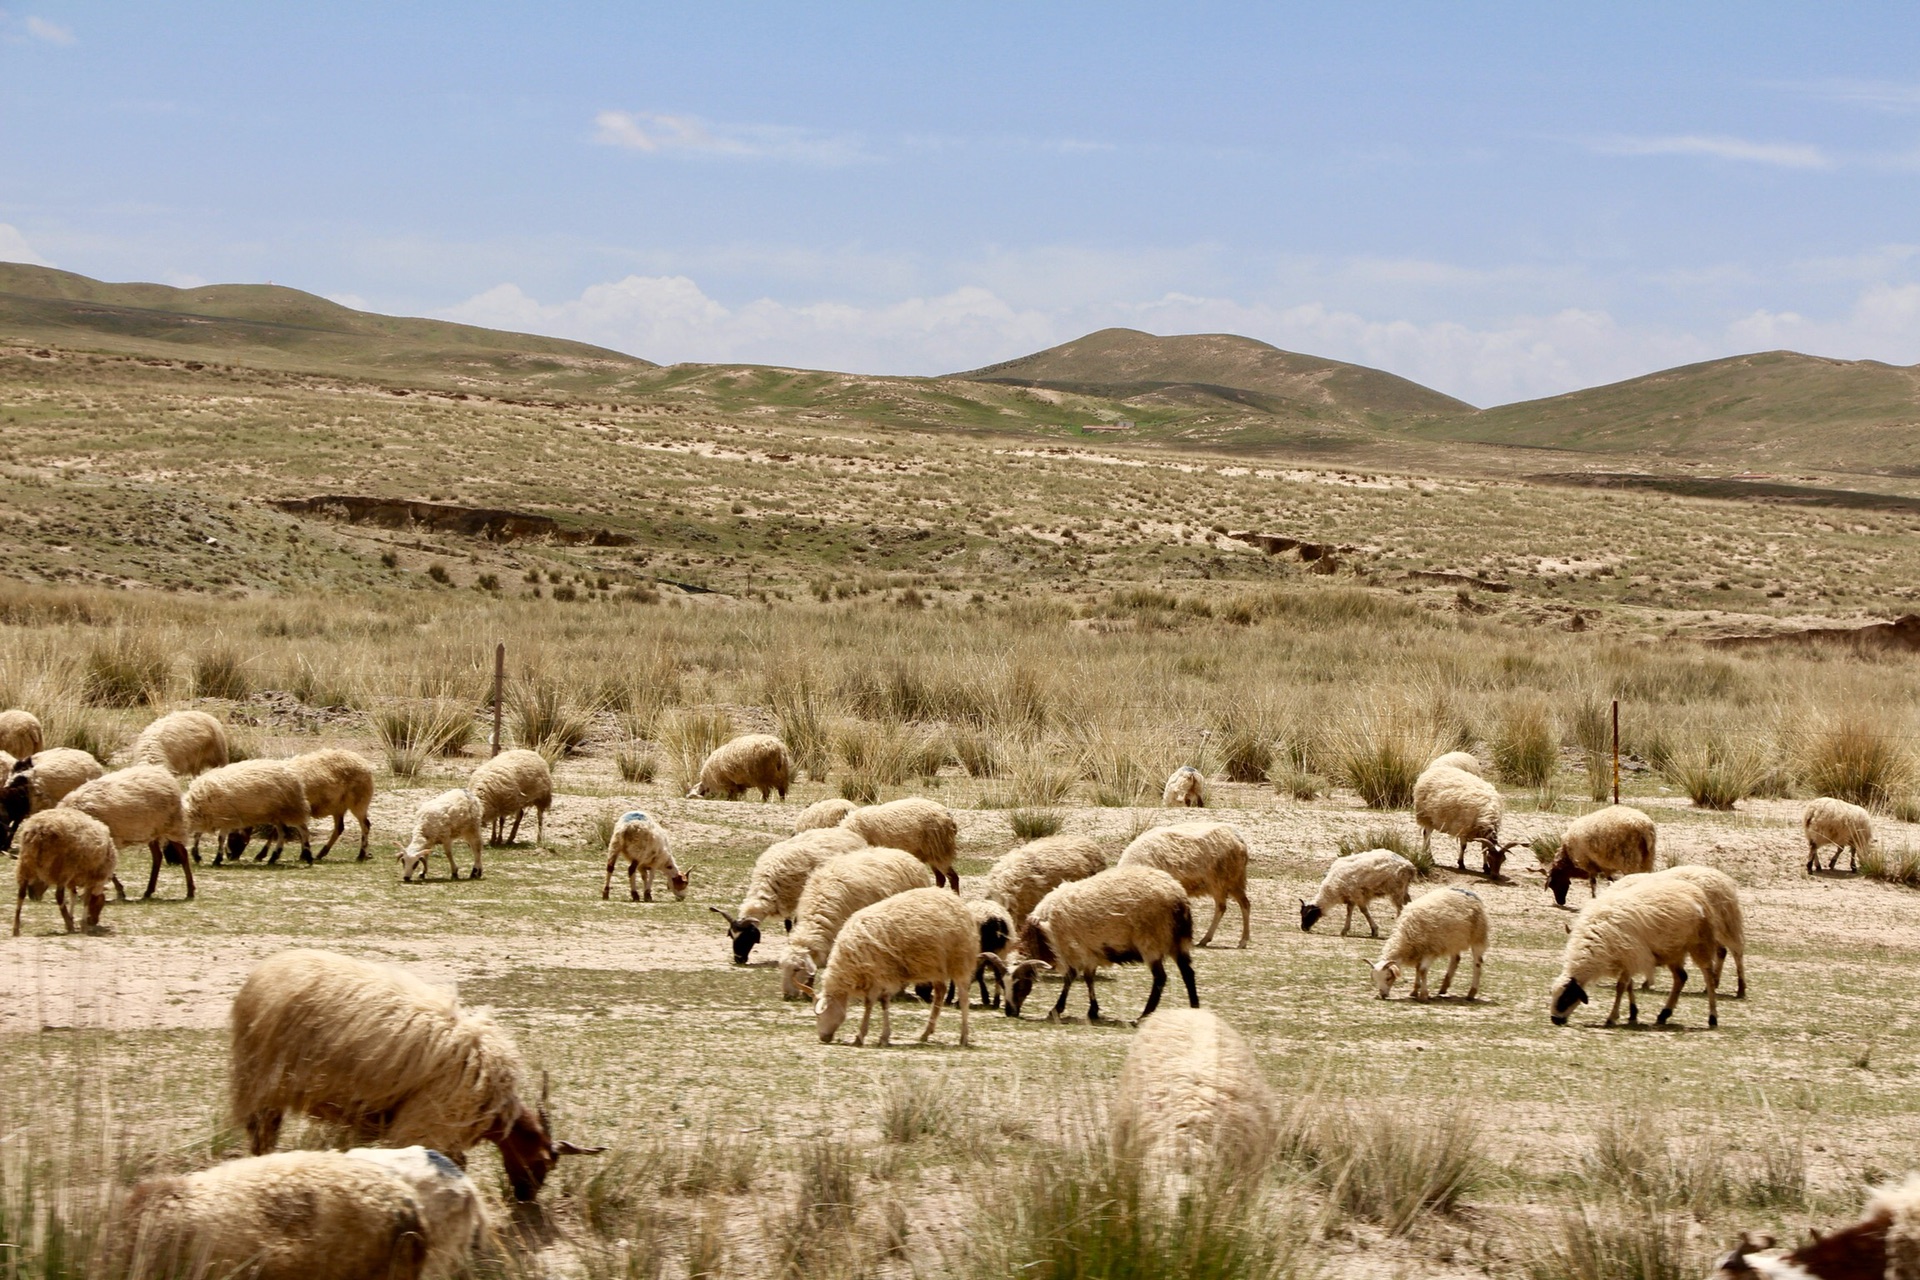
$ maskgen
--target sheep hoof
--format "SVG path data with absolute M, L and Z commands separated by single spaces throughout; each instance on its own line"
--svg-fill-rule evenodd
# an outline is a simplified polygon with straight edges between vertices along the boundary
M 610 900 L 610 887 L 603 887 L 603 891 L 602 895 L 603 901 Z
M 476 865 L 471 871 L 469 875 L 469 880 L 477 880 L 482 878 L 482 869 Z
M 1708 1023 L 1709 1028 L 1717 1028 L 1717 1014 L 1709 1014 Z
M 371 860 L 372 856 L 369 852 L 363 851 L 356 857 L 356 862 L 363 862 Z

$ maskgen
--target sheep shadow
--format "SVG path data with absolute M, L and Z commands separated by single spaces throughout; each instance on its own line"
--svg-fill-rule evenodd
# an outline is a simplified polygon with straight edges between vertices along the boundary
M 1858 878 L 1862 875 L 1857 866 L 1848 870 L 1831 869 L 1822 865 L 1807 873 L 1810 878 L 1819 879 L 1845 881 Z

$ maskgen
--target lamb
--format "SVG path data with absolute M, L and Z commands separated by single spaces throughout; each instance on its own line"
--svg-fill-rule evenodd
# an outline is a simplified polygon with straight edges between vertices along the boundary
M 533 1200 L 558 1157 L 597 1151 L 550 1139 L 544 1094 L 537 1110 L 524 1101 L 524 1065 L 514 1040 L 484 1012 L 463 1008 L 451 992 L 432 987 L 402 970 L 320 950 L 294 949 L 271 956 L 255 967 L 236 996 L 231 1011 L 230 1103 L 233 1122 L 247 1133 L 253 1155 L 264 1155 L 275 1147 L 285 1113 L 290 1111 L 338 1123 L 362 1142 L 427 1146 L 463 1164 L 468 1149 L 484 1140 L 497 1144 L 516 1200 Z
M 0 752 L 15 759 L 33 755 L 44 747 L 44 733 L 40 720 L 30 712 L 18 708 L 0 711 Z
M 1083 977 L 1089 994 L 1088 1021 L 1098 1021 L 1099 1009 L 1093 983 L 1096 971 L 1111 963 L 1145 962 L 1154 980 L 1141 1018 L 1154 1013 L 1166 983 L 1164 961 L 1171 955 L 1184 982 L 1191 1007 L 1200 1007 L 1191 959 L 1193 922 L 1187 889 L 1168 873 L 1149 866 L 1119 866 L 1054 888 L 1030 913 L 1019 936 L 1006 1007 L 1007 1016 L 1017 1017 L 1042 968 L 1064 976 L 1061 994 L 1048 1020 L 1062 1016 L 1075 976 Z
M 1172 1008 L 1147 1020 L 1133 1038 L 1120 1075 L 1111 1113 L 1114 1150 L 1165 1172 L 1184 1178 L 1255 1176 L 1272 1153 L 1280 1128 L 1274 1098 L 1244 1038 L 1209 1010 Z
M 336 748 L 303 753 L 287 762 L 301 780 L 311 817 L 315 819 L 333 818 L 334 830 L 314 857 L 315 861 L 324 860 L 343 833 L 347 814 L 354 815 L 359 827 L 360 841 L 357 861 L 369 861 L 370 807 L 374 792 L 374 770 L 365 758 L 354 752 Z
M 102 776 L 105 770 L 98 760 L 85 751 L 71 748 L 49 748 L 14 761 L 0 788 L 0 848 L 9 847 L 14 830 L 29 814 L 53 807 L 75 788 Z
M 1205 779 L 1196 768 L 1183 765 L 1175 770 L 1167 779 L 1163 792 L 1162 805 L 1169 807 L 1206 807 Z
M 1225 823 L 1191 822 L 1148 830 L 1133 840 L 1122 853 L 1117 866 L 1151 866 L 1172 874 L 1192 896 L 1212 897 L 1216 914 L 1198 945 L 1208 946 L 1222 918 L 1229 898 L 1238 903 L 1242 916 L 1242 934 L 1237 946 L 1245 949 L 1250 938 L 1250 903 L 1247 890 L 1248 846 L 1237 830 Z
M 418 1145 L 402 1148 L 357 1148 L 344 1153 L 350 1157 L 370 1163 L 407 1183 L 420 1203 L 428 1246 L 423 1273 L 428 1276 L 450 1275 L 471 1253 L 488 1228 L 485 1207 L 475 1184 L 460 1165 L 440 1152 Z
M 244 760 L 208 771 L 191 782 L 186 795 L 187 828 L 192 835 L 213 832 L 224 844 L 216 850 L 214 866 L 221 866 L 224 855 L 238 856 L 231 846 L 224 843 L 227 833 L 239 832 L 238 845 L 243 850 L 249 833 L 257 825 L 268 830 L 255 861 L 266 858 L 271 847 L 271 862 L 277 863 L 285 845 L 288 829 L 299 834 L 302 863 L 311 865 L 313 858 L 308 832 L 309 808 L 299 774 L 285 760 Z
M 1421 830 L 1423 851 L 1430 850 L 1431 836 L 1436 830 L 1459 840 L 1458 869 L 1465 870 L 1465 849 L 1470 842 L 1480 842 L 1484 848 L 1483 870 L 1488 879 L 1497 879 L 1508 850 L 1498 842 L 1498 831 L 1504 811 L 1498 790 L 1475 773 L 1437 762 L 1417 777 L 1414 792 L 1415 818 Z
M 801 813 L 794 826 L 794 835 L 810 830 L 838 827 L 846 816 L 859 807 L 853 801 L 841 798 L 830 798 L 818 801 L 810 805 Z
M 889 1003 L 894 995 L 921 981 L 933 984 L 930 1018 L 919 1039 L 924 1044 L 933 1033 L 946 994 L 959 990 L 960 1046 L 968 1045 L 970 1000 L 965 994 L 980 958 L 979 929 L 966 906 L 941 887 L 925 887 L 893 895 L 854 912 L 840 929 L 814 988 L 816 1027 L 821 1043 L 831 1043 L 845 1020 L 851 999 L 863 1000 L 863 1017 L 853 1044 L 863 1045 L 875 1000 L 879 1002 L 883 1024 L 878 1044 L 884 1047 L 891 1042 Z
M 1391 900 L 1397 912 L 1405 911 L 1409 898 L 1409 888 L 1418 871 L 1408 859 L 1388 849 L 1375 849 L 1335 858 L 1324 878 L 1314 901 L 1301 900 L 1301 929 L 1308 932 L 1335 905 L 1344 905 L 1347 911 L 1340 936 L 1347 936 L 1356 906 L 1368 923 L 1371 937 L 1378 937 L 1378 928 L 1369 911 L 1372 900 L 1385 897 Z
M 1437 994 L 1446 996 L 1463 952 L 1472 951 L 1473 971 L 1466 1000 L 1476 999 L 1489 937 L 1488 914 L 1478 895 L 1458 887 L 1437 888 L 1415 900 L 1402 911 L 1378 961 L 1371 963 L 1376 995 L 1386 1000 L 1404 967 L 1412 965 L 1415 973 L 1414 1000 L 1428 1000 L 1427 975 L 1430 962 L 1443 955 L 1450 959 Z
M 176 781 L 168 769 L 140 763 L 108 774 L 78 787 L 63 798 L 57 807 L 80 810 L 107 825 L 117 847 L 147 843 L 152 858 L 149 882 L 143 898 L 153 897 L 163 860 L 178 863 L 185 873 L 187 900 L 195 896 L 194 872 L 186 848 L 186 813 Z
M 1447 767 L 1455 768 L 1477 776 L 1483 776 L 1482 767 L 1478 759 L 1467 751 L 1452 751 L 1439 755 L 1426 768 Z
M 1095 841 L 1086 836 L 1058 835 L 1035 840 L 1013 849 L 996 860 L 988 876 L 986 897 L 1006 908 L 1017 936 L 1033 907 L 1058 885 L 1091 876 L 1107 868 L 1107 858 Z
M 602 897 L 609 900 L 613 874 L 618 861 L 624 858 L 627 862 L 627 874 L 632 901 L 652 901 L 651 885 L 654 871 L 665 873 L 676 901 L 684 900 L 689 886 L 689 875 L 682 872 L 673 858 L 667 833 L 645 812 L 635 810 L 623 814 L 614 827 L 608 846 L 608 860 Z M 646 888 L 643 896 L 640 884 L 635 883 L 636 872 Z
M 753 948 L 761 940 L 760 922 L 779 918 L 790 933 L 804 886 L 815 869 L 828 859 L 868 846 L 858 834 L 838 827 L 812 828 L 768 847 L 756 861 L 736 917 L 717 906 L 709 909 L 727 921 L 735 965 L 746 964 Z
M 840 855 L 818 867 L 808 879 L 800 898 L 787 950 L 779 962 L 783 998 L 804 999 L 816 972 L 826 961 L 834 941 L 845 922 L 855 911 L 898 893 L 928 886 L 931 879 L 925 866 L 909 852 L 890 848 L 868 848 Z
M 131 750 L 132 763 L 161 767 L 180 778 L 189 778 L 229 763 L 230 751 L 225 729 L 218 719 L 203 711 L 183 710 L 160 717 L 142 730 Z
M 1772 1236 L 1753 1237 L 1743 1233 L 1736 1248 L 1720 1261 L 1710 1280 L 1732 1280 L 1739 1277 L 1759 1277 L 1763 1280 L 1920 1280 L 1920 1175 L 1910 1175 L 1903 1184 L 1878 1187 L 1870 1194 L 1861 1221 L 1825 1234 L 1814 1232 L 1808 1242 L 1791 1251 L 1775 1250 Z
M 1570 929 L 1561 971 L 1550 989 L 1551 1022 L 1564 1026 L 1574 1005 L 1589 1002 L 1588 988 L 1597 981 L 1613 980 L 1616 985 L 1614 1002 L 1605 1025 L 1615 1024 L 1622 995 L 1628 1000 L 1630 1023 L 1637 1023 L 1638 1013 L 1632 990 L 1634 978 L 1666 966 L 1673 975 L 1673 987 L 1657 1021 L 1663 1025 L 1670 1017 L 1686 979 L 1684 963 L 1692 958 L 1706 976 L 1710 1027 L 1717 1026 L 1717 975 L 1719 938 L 1708 893 L 1686 877 L 1651 876 L 1616 886 L 1584 907 Z
M 1547 872 L 1547 883 L 1557 903 L 1564 906 L 1572 878 L 1589 878 L 1590 897 L 1597 896 L 1599 879 L 1653 871 L 1657 832 L 1652 818 L 1637 808 L 1617 804 L 1592 812 L 1574 821 L 1563 836 L 1559 852 Z
M 1870 815 L 1865 808 L 1830 797 L 1821 797 L 1809 802 L 1803 817 L 1803 828 L 1809 847 L 1807 870 L 1810 875 L 1818 868 L 1818 850 L 1822 844 L 1833 844 L 1834 852 L 1827 866 L 1827 870 L 1836 870 L 1839 857 L 1843 850 L 1849 854 L 1849 871 L 1858 871 L 1857 859 L 1860 852 L 1871 848 L 1873 833 Z
M 869 845 L 906 850 L 921 859 L 934 873 L 936 886 L 947 885 L 957 894 L 960 890 L 959 876 L 953 865 L 957 853 L 958 825 L 945 805 L 925 798 L 911 797 L 855 810 L 842 821 L 841 826 L 861 836 Z
M 85 903 L 85 930 L 90 933 L 97 928 L 108 884 L 113 880 L 117 852 L 111 832 L 102 822 L 74 809 L 50 809 L 32 815 L 19 827 L 20 848 L 16 871 L 18 889 L 12 935 L 20 935 L 22 911 L 29 895 L 37 901 L 51 884 L 68 933 L 75 932 L 74 914 L 67 901 L 70 892 L 75 906 Z
M 397 854 L 403 873 L 403 883 L 410 881 L 417 869 L 423 882 L 426 878 L 432 852 L 436 849 L 444 849 L 449 861 L 450 879 L 457 881 L 460 877 L 453 850 L 454 843 L 465 840 L 469 845 L 474 857 L 469 879 L 478 880 L 482 875 L 482 810 L 479 800 L 471 791 L 451 789 L 422 804 L 416 815 L 413 833 L 408 845 Z
M 526 808 L 533 807 L 536 813 L 536 845 L 543 841 L 544 815 L 552 803 L 553 789 L 551 771 L 547 761 L 537 753 L 527 749 L 516 749 L 503 752 L 480 765 L 471 776 L 468 788 L 480 801 L 482 826 L 491 824 L 491 843 L 497 846 L 515 842 Z M 501 838 L 509 814 L 512 818 L 511 831 Z
M 997 1007 L 1004 999 L 1006 992 L 1006 963 L 1012 950 L 1015 933 L 1009 913 L 999 903 L 989 900 L 971 900 L 965 905 L 975 923 L 978 935 L 978 960 L 973 977 L 979 983 L 983 1007 Z M 990 996 L 986 985 L 986 973 L 990 968 L 996 973 L 997 992 Z
M 791 784 L 793 765 L 787 747 L 775 736 L 764 734 L 750 734 L 734 738 L 713 750 L 705 759 L 698 779 L 688 793 L 688 798 L 718 797 L 736 801 L 746 790 L 759 789 L 763 804 L 776 789 L 784 802 Z

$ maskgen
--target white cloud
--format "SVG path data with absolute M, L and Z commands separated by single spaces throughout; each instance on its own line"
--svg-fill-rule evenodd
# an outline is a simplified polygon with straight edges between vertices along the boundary
M 1920 285 L 1879 282 L 1864 289 L 1845 316 L 1821 321 L 1793 311 L 1757 310 L 1731 324 L 1726 332 L 1733 345 L 1742 350 L 1789 349 L 1841 359 L 1873 359 L 1903 366 L 1920 362 Z
M 1832 168 L 1833 161 L 1818 147 L 1810 144 L 1754 141 L 1724 136 L 1696 135 L 1676 135 L 1659 137 L 1602 139 L 1592 144 L 1594 150 L 1602 154 L 1625 156 L 1702 156 L 1717 159 L 1803 169 Z
M 35 252 L 23 234 L 10 224 L 0 223 L 0 261 L 40 266 L 52 266 L 53 264 Z
M 1920 110 L 1920 84 L 1886 81 L 1850 79 L 1831 79 L 1779 86 L 1825 100 L 1887 112 L 1903 113 Z
M 711 123 L 694 116 L 606 110 L 595 115 L 595 142 L 650 154 L 679 153 L 738 159 L 769 159 L 828 166 L 844 165 L 869 158 L 856 138 L 789 126 Z
M 76 43 L 76 38 L 71 29 L 39 17 L 30 15 L 25 18 L 24 25 L 29 35 L 36 39 L 49 43 L 62 46 L 70 46 Z

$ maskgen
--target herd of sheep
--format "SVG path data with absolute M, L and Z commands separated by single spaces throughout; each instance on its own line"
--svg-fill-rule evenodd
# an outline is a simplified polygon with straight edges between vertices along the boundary
M 890 1042 L 892 1000 L 915 990 L 931 1005 L 920 1041 L 934 1034 L 944 1005 L 957 1004 L 960 1045 L 969 1043 L 973 983 L 985 1004 L 1018 1018 L 1041 973 L 1059 978 L 1058 1018 L 1079 978 L 1097 1020 L 1096 972 L 1113 964 L 1145 964 L 1153 980 L 1112 1110 L 1115 1141 L 1179 1178 L 1205 1161 L 1256 1162 L 1274 1139 L 1274 1103 L 1243 1039 L 1199 1003 L 1192 898 L 1211 899 L 1215 912 L 1197 945 L 1209 945 L 1231 901 L 1240 908 L 1240 948 L 1251 941 L 1248 844 L 1231 825 L 1201 820 L 1148 829 L 1130 842 L 1113 866 L 1091 838 L 1063 834 L 1030 841 L 996 860 L 979 901 L 960 898 L 957 822 L 943 804 L 917 796 L 869 806 L 822 800 L 758 857 L 736 911 L 723 910 L 733 962 L 745 965 L 775 920 L 786 932 L 776 967 L 783 996 L 810 1001 L 819 1039 L 831 1043 L 859 1001 L 858 1046 L 878 1005 L 882 1046 Z M 197 1260 L 276 1259 L 261 1275 L 359 1276 L 365 1257 L 394 1260 L 392 1275 L 423 1275 L 465 1252 L 483 1216 L 463 1162 L 474 1145 L 497 1145 L 515 1196 L 531 1200 L 560 1156 L 590 1151 L 551 1138 L 544 1104 L 527 1101 L 527 1070 L 511 1037 L 484 1014 L 399 970 L 321 951 L 289 950 L 259 964 L 232 1005 L 231 1111 L 254 1154 L 195 1175 L 147 1180 L 126 1201 L 137 1274 L 165 1275 L 190 1250 Z M 163 715 L 137 737 L 128 765 L 110 773 L 83 751 L 44 747 L 38 721 L 23 711 L 0 712 L 0 844 L 17 846 L 15 935 L 26 900 L 52 887 L 68 930 L 98 925 L 120 848 L 148 846 L 151 897 L 164 864 L 180 866 L 191 899 L 202 837 L 211 838 L 214 866 L 246 853 L 273 861 L 297 838 L 303 863 L 326 858 L 353 815 L 366 860 L 374 773 L 361 756 L 342 750 L 232 763 L 221 722 L 199 710 Z M 1738 997 L 1747 990 L 1739 890 L 1725 873 L 1694 865 L 1655 870 L 1656 827 L 1643 811 L 1615 804 L 1571 823 L 1544 878 L 1561 905 L 1574 878 L 1590 881 L 1589 900 L 1573 919 L 1547 1004 L 1555 1025 L 1612 984 L 1611 1026 L 1623 999 L 1636 1022 L 1635 984 L 1667 969 L 1672 985 L 1658 1021 L 1669 1020 L 1691 966 L 1701 974 L 1714 1027 L 1724 961 L 1734 959 Z M 1488 913 L 1476 893 L 1450 885 L 1413 898 L 1414 863 L 1388 849 L 1337 857 L 1299 918 L 1303 932 L 1343 906 L 1345 935 L 1357 909 L 1376 938 L 1375 903 L 1391 903 L 1396 919 L 1370 971 L 1379 998 L 1410 974 L 1414 1000 L 1447 995 L 1463 955 L 1472 957 L 1466 1000 L 1478 997 L 1490 936 Z M 540 836 L 554 787 L 544 758 L 514 749 L 480 764 L 466 785 L 424 801 L 399 859 L 402 880 L 425 879 L 432 853 L 470 847 L 469 879 L 482 877 L 483 832 L 512 841 L 528 808 Z M 1483 850 L 1482 872 L 1497 880 L 1504 858 L 1501 797 L 1469 754 L 1439 757 L 1418 778 L 1413 805 L 1424 843 L 1437 833 Z M 779 739 L 759 733 L 728 741 L 707 759 L 690 797 L 787 796 L 793 766 Z M 659 820 L 632 810 L 613 823 L 601 897 L 624 862 L 632 900 L 651 901 L 656 873 L 677 900 L 690 886 Z M 1805 811 L 1809 871 L 1823 845 L 1858 855 L 1873 838 L 1865 811 L 1824 797 Z M 336 1123 L 368 1148 L 344 1153 L 272 1152 L 288 1113 Z M 1916 1194 L 1911 1188 L 1877 1199 L 1860 1229 L 1889 1249 L 1910 1247 Z M 1744 1241 L 1721 1274 L 1843 1276 Z M 1188 766 L 1167 779 L 1166 805 L 1205 808 L 1206 779 Z M 1189 1006 L 1156 1015 L 1171 960 Z M 330 816 L 335 829 L 316 854 L 307 824 Z

